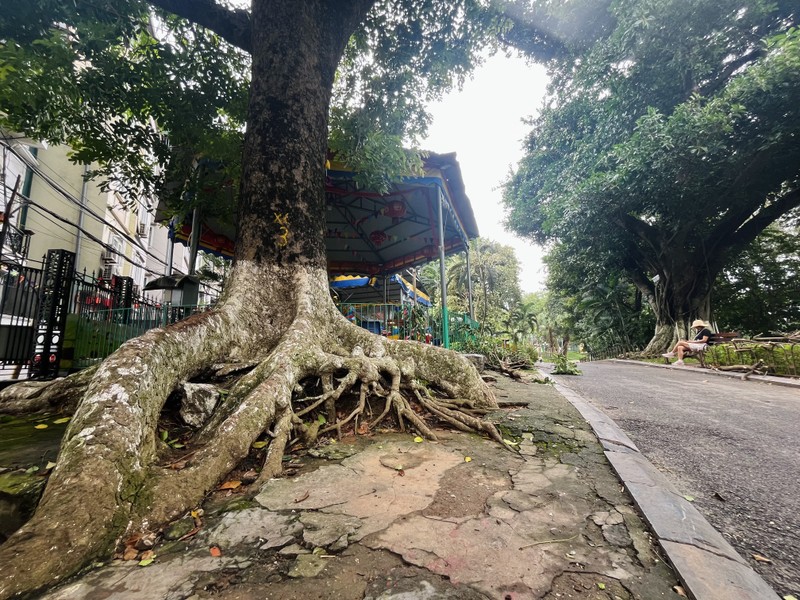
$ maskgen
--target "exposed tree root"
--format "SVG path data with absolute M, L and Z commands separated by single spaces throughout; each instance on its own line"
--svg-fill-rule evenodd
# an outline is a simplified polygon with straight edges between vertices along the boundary
M 93 558 L 106 558 L 120 540 L 135 532 L 154 531 L 194 507 L 252 452 L 252 445 L 261 438 L 269 440 L 257 484 L 281 474 L 283 454 L 291 443 L 314 444 L 320 435 L 362 434 L 389 424 L 436 440 L 432 424 L 436 422 L 463 430 L 483 433 L 502 444 L 502 438 L 493 426 L 479 417 L 497 404 L 470 361 L 453 352 L 413 342 L 385 340 L 351 324 L 339 314 L 328 298 L 327 282 L 323 277 L 293 272 L 294 311 L 285 310 L 264 325 L 264 316 L 230 299 L 224 307 L 130 341 L 97 369 L 66 433 L 59 458 L 34 518 L 0 547 L 0 600 L 37 590 L 76 572 Z M 226 392 L 205 424 L 185 440 L 179 461 L 158 434 L 165 406 L 172 393 L 185 382 L 208 376 L 226 379 Z
M 50 381 L 24 381 L 6 388 L 0 391 L 0 414 L 29 414 L 37 412 L 48 412 L 55 411 L 66 414 L 72 414 L 83 396 L 98 367 L 93 366 L 66 377 Z

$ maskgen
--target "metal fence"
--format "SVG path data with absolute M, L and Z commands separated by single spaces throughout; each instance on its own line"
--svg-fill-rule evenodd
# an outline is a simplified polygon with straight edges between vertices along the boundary
M 85 308 L 81 313 L 69 315 L 68 319 L 65 346 L 65 358 L 62 362 L 62 369 L 78 370 L 100 362 L 119 348 L 125 341 L 141 335 L 147 331 L 179 321 L 193 314 L 206 310 L 209 306 L 178 306 L 167 304 L 134 303 L 131 308 Z
M 32 355 L 36 320 L 38 315 L 41 283 L 43 275 L 41 269 L 11 264 L 0 265 L 0 371 L 19 376 L 22 368 L 30 359 Z
M 95 364 L 115 351 L 122 343 L 151 329 L 173 323 L 209 307 L 181 306 L 161 303 L 153 298 L 140 294 L 129 277 L 103 278 L 87 272 L 80 273 L 70 270 L 63 283 L 64 305 L 66 316 L 64 329 L 46 329 L 50 337 L 58 343 L 59 351 L 53 353 L 51 344 L 41 344 L 48 314 L 43 298 L 51 297 L 53 282 L 46 279 L 43 268 L 4 263 L 0 265 L 0 379 L 13 380 L 34 376 L 48 378 L 61 373 L 74 371 Z

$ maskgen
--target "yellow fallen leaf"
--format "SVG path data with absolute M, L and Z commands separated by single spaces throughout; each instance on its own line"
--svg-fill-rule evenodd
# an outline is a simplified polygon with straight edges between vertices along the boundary
M 265 447 L 269 444 L 265 441 L 257 441 L 252 444 L 253 449 L 260 449 Z
M 772 563 L 772 560 L 764 556 L 757 553 L 751 554 L 753 559 L 759 562 L 768 563 Z
M 49 470 L 55 467 L 57 463 L 53 462 L 48 462 L 45 467 L 46 470 Z
M 683 587 L 679 585 L 676 585 L 672 588 L 674 592 L 680 596 L 685 598 L 688 597 Z
M 693 496 L 687 495 L 682 496 L 687 500 L 687 501 L 692 502 L 695 500 Z
M 34 426 L 36 430 L 37 429 L 42 430 L 48 428 L 48 425 L 46 424 L 38 424 Z
M 153 558 L 150 558 L 139 561 L 138 565 L 141 567 L 145 567 L 153 563 L 155 559 Z
M 783 600 L 797 600 L 797 598 L 793 595 L 785 595 L 784 597 L 783 595 Z
M 61 424 L 66 423 L 72 419 L 69 417 L 62 417 L 64 418 L 60 418 L 53 421 L 53 424 Z
M 414 438 L 414 442 L 417 443 L 421 443 L 425 440 L 422 437 L 418 436 Z
M 467 455 L 464 459 L 465 462 L 471 462 L 472 460 L 472 458 L 468 456 Z
M 603 590 L 607 589 L 604 583 L 597 583 L 597 585 L 598 589 Z

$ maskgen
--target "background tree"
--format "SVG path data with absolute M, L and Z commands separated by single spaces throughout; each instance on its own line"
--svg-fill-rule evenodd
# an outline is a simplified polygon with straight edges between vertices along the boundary
M 661 351 L 677 337 L 686 335 L 692 317 L 710 317 L 710 294 L 715 277 L 770 223 L 800 205 L 798 124 L 800 68 L 798 32 L 790 26 L 798 19 L 792 4 L 730 1 L 653 2 L 646 0 L 624 0 L 609 5 L 614 25 L 587 50 L 551 64 L 551 97 L 533 125 L 524 160 L 506 186 L 505 201 L 509 209 L 508 223 L 517 232 L 541 242 L 558 240 L 561 257 L 571 253 L 600 273 L 623 273 L 638 288 L 656 316 L 655 334 L 646 351 Z
M 250 10 L 230 8 L 209 0 L 31 1 L 1 16 L 3 125 L 30 135 L 72 144 L 82 161 L 97 160 L 111 177 L 121 170 L 133 193 L 147 187 L 185 199 L 181 191 L 213 142 L 190 136 L 182 148 L 180 111 L 191 122 L 185 130 L 220 127 L 220 138 L 245 131 L 236 199 L 238 228 L 233 269 L 217 308 L 165 329 L 157 329 L 125 344 L 96 370 L 66 432 L 59 457 L 34 517 L 0 548 L 0 599 L 35 590 L 76 571 L 92 558 L 105 556 L 120 536 L 168 522 L 192 507 L 249 453 L 252 443 L 269 431 L 271 439 L 260 475 L 262 481 L 280 472 L 285 444 L 296 435 L 312 444 L 317 431 L 302 421 L 317 406 L 330 416 L 328 427 L 337 427 L 335 404 L 349 398 L 380 402 L 372 427 L 391 414 L 429 438 L 434 433 L 409 405 L 410 399 L 456 426 L 485 431 L 503 443 L 493 427 L 441 404 L 440 397 L 457 397 L 473 405 L 494 406 L 494 398 L 473 367 L 457 354 L 427 345 L 383 339 L 349 323 L 331 302 L 326 275 L 324 181 L 329 134 L 329 108 L 340 62 L 363 83 L 384 80 L 344 100 L 335 122 L 363 123 L 375 116 L 377 147 L 391 150 L 406 122 L 411 135 L 421 124 L 418 107 L 464 76 L 504 26 L 495 9 L 476 0 L 413 2 L 409 1 L 253 0 Z M 228 389 L 209 421 L 186 442 L 193 454 L 182 470 L 163 467 L 168 452 L 156 432 L 168 396 L 184 382 L 211 379 Z M 367 135 L 343 135 L 336 149 L 353 162 L 375 149 Z M 405 154 L 386 152 L 394 166 L 407 166 Z M 300 395 L 310 400 L 301 410 L 292 403 Z M 152 21 L 151 6 L 160 9 L 161 20 Z M 216 86 L 227 79 L 231 90 Z
M 738 331 L 745 335 L 772 335 L 800 331 L 800 233 L 794 228 L 776 224 L 763 231 L 754 242 L 740 254 L 734 263 L 723 270 L 715 284 L 714 320 L 722 330 Z

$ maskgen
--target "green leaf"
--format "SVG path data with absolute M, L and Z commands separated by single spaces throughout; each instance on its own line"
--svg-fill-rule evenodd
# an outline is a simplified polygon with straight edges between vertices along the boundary
M 327 423 L 327 421 L 324 415 L 320 414 L 319 416 L 318 414 L 317 422 L 321 425 L 323 425 Z

